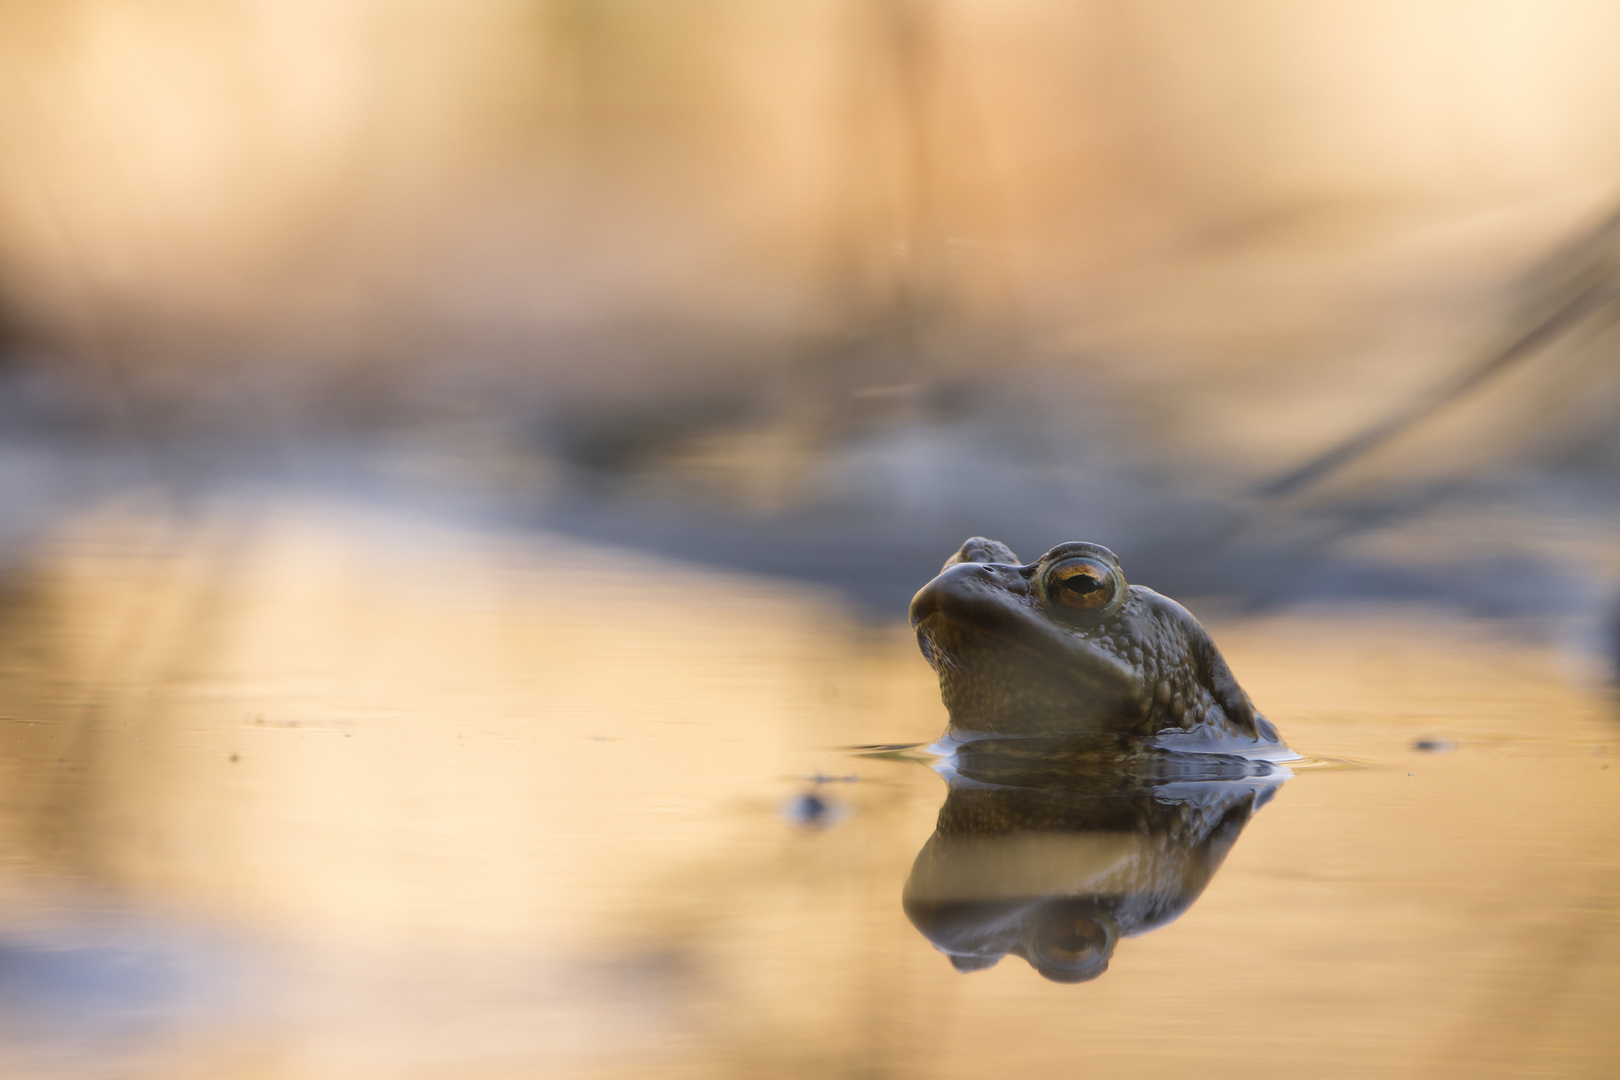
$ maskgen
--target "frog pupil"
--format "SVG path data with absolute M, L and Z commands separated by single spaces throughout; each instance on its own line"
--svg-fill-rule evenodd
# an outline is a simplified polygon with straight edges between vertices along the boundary
M 1114 597 L 1117 586 L 1107 569 L 1085 562 L 1078 562 L 1056 568 L 1048 579 L 1049 597 L 1063 607 L 1080 612 L 1094 612 L 1106 607 Z

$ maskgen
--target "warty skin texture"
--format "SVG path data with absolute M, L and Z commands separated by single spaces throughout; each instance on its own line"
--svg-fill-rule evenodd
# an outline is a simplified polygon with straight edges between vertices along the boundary
M 1203 627 L 1183 606 L 1147 588 L 1126 583 L 1116 555 L 1100 545 L 1078 542 L 1062 543 L 1032 563 L 1023 564 L 1005 544 L 975 536 L 968 540 L 911 602 L 910 619 L 923 652 L 937 673 L 953 730 L 975 733 L 1128 739 L 1171 735 L 1211 741 L 1278 744 L 1277 730 L 1257 713 Z M 1091 592 L 1065 591 L 1065 574 Z

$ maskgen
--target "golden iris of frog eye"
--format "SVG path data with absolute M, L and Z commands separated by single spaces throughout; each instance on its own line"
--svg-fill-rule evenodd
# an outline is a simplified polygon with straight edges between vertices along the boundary
M 1056 564 L 1045 572 L 1044 591 L 1049 602 L 1064 612 L 1082 616 L 1098 616 L 1107 610 L 1119 596 L 1123 584 L 1111 569 L 1098 561 L 1086 558 L 1074 558 Z

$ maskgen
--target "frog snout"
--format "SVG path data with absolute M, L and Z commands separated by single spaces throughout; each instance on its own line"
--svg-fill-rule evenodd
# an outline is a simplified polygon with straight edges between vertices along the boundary
M 910 623 L 914 628 L 933 615 L 942 614 L 950 618 L 973 620 L 971 614 L 989 604 L 1004 603 L 1008 598 L 1028 596 L 1029 584 L 1017 566 L 971 562 L 949 566 L 927 584 L 913 598 L 910 608 Z

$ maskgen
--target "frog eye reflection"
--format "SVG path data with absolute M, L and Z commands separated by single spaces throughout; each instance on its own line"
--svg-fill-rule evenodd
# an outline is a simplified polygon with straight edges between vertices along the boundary
M 1095 920 L 1082 916 L 1058 921 L 1055 925 L 1042 925 L 1037 930 L 1034 943 L 1041 958 L 1055 965 L 1073 969 L 1093 966 L 1100 960 L 1106 960 L 1109 942 L 1105 927 Z
M 1120 586 L 1117 577 L 1109 568 L 1094 560 L 1081 558 L 1059 563 L 1048 571 L 1044 589 L 1051 602 L 1070 611 L 1081 613 L 1100 612 L 1111 604 L 1118 595 Z
M 1118 936 L 1118 926 L 1111 914 L 1085 902 L 1068 901 L 1055 903 L 1040 911 L 1026 932 L 1024 955 L 1043 976 L 1054 981 L 1068 983 L 1084 982 L 1097 977 L 1107 970 Z

